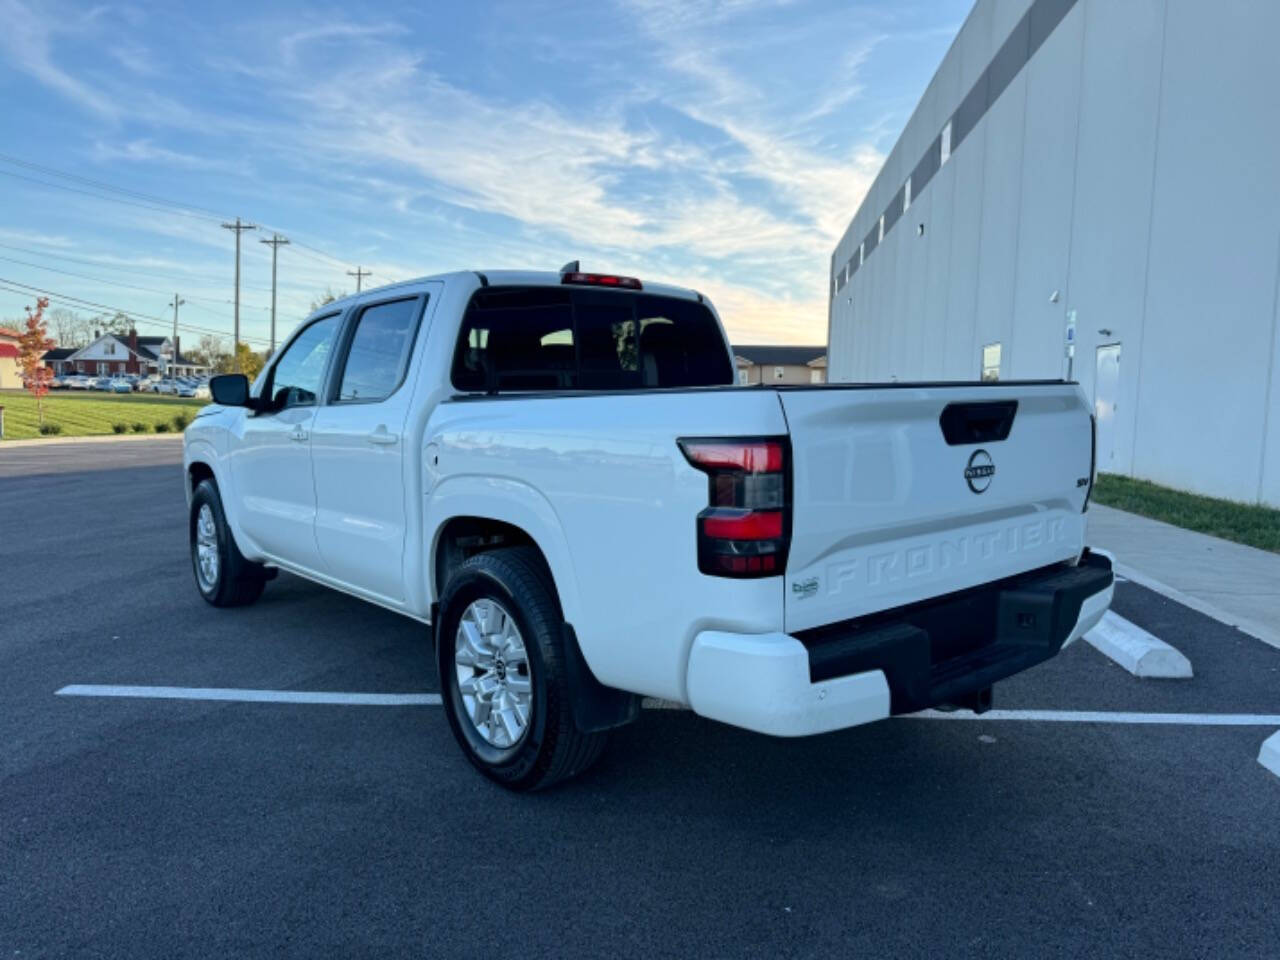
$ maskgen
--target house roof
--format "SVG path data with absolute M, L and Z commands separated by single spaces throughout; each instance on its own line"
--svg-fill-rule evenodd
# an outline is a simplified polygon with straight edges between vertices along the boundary
M 806 365 L 826 354 L 826 346 L 744 345 L 734 345 L 732 349 L 735 356 L 743 359 L 754 365 L 768 366 L 777 365 Z
M 20 331 L 14 328 L 0 326 L 0 336 L 9 338 L 18 339 L 21 335 Z
M 46 361 L 64 360 L 79 348 L 67 347 L 65 348 L 55 348 L 45 352 L 41 358 Z

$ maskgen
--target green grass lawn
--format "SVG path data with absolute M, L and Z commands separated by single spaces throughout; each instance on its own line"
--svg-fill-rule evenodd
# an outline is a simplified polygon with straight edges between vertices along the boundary
M 1280 554 L 1280 510 L 1183 492 L 1145 481 L 1117 475 L 1099 474 L 1093 493 L 1093 499 L 1099 503 L 1182 527 Z
M 157 424 L 167 424 L 170 432 L 177 431 L 172 419 L 184 410 L 190 418 L 208 401 L 150 394 L 112 394 L 88 391 L 83 392 L 58 391 L 47 394 L 43 399 L 45 422 L 62 426 L 60 436 L 110 435 L 114 433 L 113 424 L 124 423 L 128 434 L 138 432 L 155 433 Z M 4 407 L 4 440 L 39 438 L 35 398 L 24 391 L 0 390 L 0 406 Z M 135 432 L 133 424 L 144 424 L 145 430 Z

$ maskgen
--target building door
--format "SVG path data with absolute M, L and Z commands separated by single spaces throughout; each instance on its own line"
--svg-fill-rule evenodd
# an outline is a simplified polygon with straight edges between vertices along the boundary
M 1119 389 L 1121 345 L 1117 343 L 1098 347 L 1096 353 L 1096 371 L 1094 385 L 1094 400 L 1096 423 L 1097 467 L 1098 471 L 1114 471 L 1115 459 L 1115 419 Z

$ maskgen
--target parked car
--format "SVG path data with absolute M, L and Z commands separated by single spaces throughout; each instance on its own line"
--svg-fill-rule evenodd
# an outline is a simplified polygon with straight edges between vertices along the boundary
M 454 273 L 370 291 L 324 306 L 299 327 L 254 383 L 234 374 L 212 380 L 213 398 L 184 433 L 191 561 L 199 593 L 215 607 L 252 603 L 281 568 L 430 624 L 445 711 L 457 741 L 474 767 L 510 789 L 533 789 L 581 772 L 600 754 L 608 730 L 634 720 L 644 695 L 678 702 L 709 718 L 779 737 L 816 734 L 945 704 L 985 711 L 995 682 L 1049 659 L 1099 621 L 1113 596 L 1111 560 L 1086 546 L 1086 515 L 1094 474 L 1091 406 L 1075 382 L 1032 382 L 736 387 L 731 351 L 711 305 L 695 291 L 578 271 L 575 263 L 560 273 Z
M 133 387 L 131 382 L 127 379 L 123 377 L 118 377 L 110 380 L 110 391 L 116 393 L 129 393 L 133 392 Z
M 74 374 L 69 376 L 65 380 L 65 385 L 67 389 L 76 390 L 86 390 L 90 388 L 90 379 L 83 374 Z
M 192 383 L 183 381 L 176 384 L 176 392 L 177 396 L 185 398 L 192 398 L 196 396 L 196 386 Z
M 155 382 L 153 389 L 154 393 L 170 395 L 176 394 L 177 390 L 177 385 L 175 380 L 160 380 Z
M 208 383 L 197 383 L 192 389 L 192 396 L 198 399 L 211 399 L 211 391 Z
M 139 379 L 135 385 L 136 392 L 153 392 L 155 388 L 156 380 L 149 377 L 145 377 Z

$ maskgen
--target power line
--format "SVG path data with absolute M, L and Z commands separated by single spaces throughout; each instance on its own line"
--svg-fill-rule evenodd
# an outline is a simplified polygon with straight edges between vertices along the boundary
M 99 190 L 120 194 L 134 199 L 130 200 L 98 196 L 90 192 L 48 182 L 8 171 L 0 170 L 1 174 L 43 185 L 108 200 L 151 209 L 159 208 L 140 204 L 140 200 L 170 208 L 173 212 L 205 220 L 222 221 L 225 217 L 210 209 L 193 204 L 188 204 L 114 185 L 107 182 L 85 177 L 55 168 L 26 161 L 0 152 L 0 161 L 38 172 L 46 176 L 65 179 L 93 187 Z M 294 239 L 293 244 L 323 259 L 344 267 L 350 263 L 318 248 Z M 264 228 L 277 232 L 287 232 L 268 225 Z
M 141 269 L 91 259 L 81 258 L 13 245 L 0 243 L 0 249 L 10 250 L 44 258 L 86 265 L 110 271 L 176 281 L 180 283 L 201 283 L 215 285 L 225 281 L 221 278 L 217 280 L 198 275 L 181 275 Z M 244 284 L 241 288 L 260 292 L 268 292 L 269 288 Z M 232 301 L 220 299 L 192 297 L 192 298 L 229 305 Z M 41 266 L 38 268 L 52 270 L 52 268 Z M 94 278 L 81 277 L 89 280 Z M 15 263 L 23 262 L 14 260 Z
M 124 309 L 116 306 L 86 299 L 0 277 L 0 285 L 9 292 L 28 297 L 37 294 L 65 303 L 76 306 L 111 311 L 153 326 L 168 326 L 168 322 L 162 318 Z M 223 331 L 185 323 L 180 325 L 182 329 L 221 337 L 226 335 Z M 268 342 L 265 338 L 244 336 L 242 340 L 264 344 Z
M 48 175 L 62 178 L 154 203 L 170 206 L 189 211 L 201 211 L 221 220 L 221 215 L 216 211 L 193 204 L 188 204 L 118 186 L 102 181 L 24 160 L 4 153 L 0 153 L 0 161 Z
M 155 288 L 132 284 L 60 269 L 5 256 L 0 256 L 0 261 L 8 262 L 62 275 L 128 289 L 152 293 L 164 294 L 165 291 Z M 199 297 L 192 297 L 209 302 L 230 305 L 230 301 Z
M 96 199 L 145 209 L 155 212 L 186 216 L 190 218 L 216 222 L 218 218 L 177 208 L 171 208 L 118 197 L 109 196 L 62 184 L 54 183 L 6 170 L 0 170 L 0 175 L 6 176 L 51 188 L 58 189 L 90 197 Z

